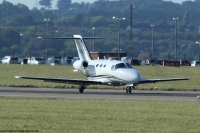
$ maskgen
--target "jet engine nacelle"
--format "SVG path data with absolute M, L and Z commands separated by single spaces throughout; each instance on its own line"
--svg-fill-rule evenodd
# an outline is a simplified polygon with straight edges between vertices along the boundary
M 74 62 L 73 67 L 77 70 L 82 70 L 87 68 L 88 66 L 88 61 L 84 60 L 78 60 Z

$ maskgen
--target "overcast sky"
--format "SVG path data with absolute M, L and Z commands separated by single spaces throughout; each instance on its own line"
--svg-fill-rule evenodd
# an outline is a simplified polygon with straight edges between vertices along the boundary
M 39 7 L 39 5 L 40 4 L 35 4 L 40 0 L 5 0 L 8 1 L 14 4 L 21 3 L 26 5 L 31 9 L 34 7 L 36 7 L 36 5 Z M 72 0 L 72 4 L 74 2 L 90 2 L 91 3 L 95 1 L 96 0 Z M 187 0 L 165 0 L 168 1 L 172 1 L 176 3 L 180 3 Z M 56 8 L 56 4 L 57 0 L 53 0 L 52 7 L 55 8 Z M 3 1 L 4 0 L 0 0 L 1 4 Z M 194 0 L 190 0 L 192 1 Z

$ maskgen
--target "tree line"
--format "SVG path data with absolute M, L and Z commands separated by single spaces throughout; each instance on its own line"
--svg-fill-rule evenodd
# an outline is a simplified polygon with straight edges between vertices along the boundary
M 199 38 L 199 30 L 198 24 L 200 18 L 198 17 L 200 13 L 199 8 L 200 2 L 199 0 L 191 1 L 185 1 L 179 4 L 168 1 L 156 0 L 152 1 L 146 0 L 129 0 L 109 1 L 101 0 L 90 3 L 80 2 L 82 3 L 72 3 L 71 0 L 57 0 L 57 9 L 52 9 L 52 0 L 40 0 L 41 9 L 35 8 L 29 9 L 26 5 L 19 3 L 15 5 L 4 0 L 0 5 L 1 18 L 0 20 L 1 26 L 0 31 L 0 57 L 13 54 L 13 53 L 18 56 L 27 56 L 31 53 L 35 56 L 45 56 L 48 49 L 48 55 L 56 55 L 58 50 L 59 56 L 66 55 L 76 56 L 77 54 L 74 43 L 73 41 L 55 40 L 52 41 L 38 38 L 39 37 L 62 37 L 71 36 L 74 34 L 80 34 L 83 36 L 93 36 L 93 27 L 95 27 L 96 36 L 106 37 L 109 39 L 103 40 L 99 40 L 95 42 L 96 47 L 95 51 L 110 52 L 116 52 L 118 48 L 118 24 L 116 20 L 113 20 L 113 16 L 120 18 L 125 17 L 126 19 L 120 22 L 121 38 L 121 47 L 122 51 L 129 53 L 130 44 L 133 46 L 134 52 L 133 54 L 135 58 L 141 58 L 139 59 L 150 58 L 149 54 L 152 50 L 152 33 L 151 24 L 155 25 L 154 30 L 154 43 L 155 57 L 160 58 L 168 58 L 169 52 L 173 60 L 175 49 L 175 37 L 174 33 L 175 25 L 174 17 L 178 18 L 178 58 L 183 59 L 186 54 L 188 60 L 198 59 L 200 47 Z M 128 29 L 130 21 L 130 2 L 134 6 L 133 11 L 133 38 L 132 45 L 129 41 L 130 35 L 130 29 Z M 92 50 L 92 41 L 88 41 L 88 46 L 91 52 Z

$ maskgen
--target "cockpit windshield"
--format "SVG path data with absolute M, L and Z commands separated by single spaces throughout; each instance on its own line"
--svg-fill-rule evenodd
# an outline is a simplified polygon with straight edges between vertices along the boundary
M 111 71 L 112 69 L 113 71 L 120 68 L 134 68 L 132 66 L 127 63 L 120 63 L 118 64 L 114 65 L 111 67 Z
M 122 68 L 126 68 L 126 65 L 124 63 L 120 63 L 115 65 L 115 69 Z
M 126 63 L 127 67 L 129 68 L 133 68 L 130 64 Z

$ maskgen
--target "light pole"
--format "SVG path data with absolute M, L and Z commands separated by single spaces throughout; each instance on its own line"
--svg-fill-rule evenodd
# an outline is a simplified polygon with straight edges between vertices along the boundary
M 21 38 L 20 51 L 21 55 L 22 53 L 22 40 L 23 34 L 20 34 Z
M 50 20 L 51 19 L 45 19 L 43 20 L 47 22 L 47 36 L 48 34 L 48 24 Z
M 56 53 L 58 57 L 58 39 L 56 39 L 57 41 L 57 47 L 56 48 L 57 52 Z M 60 31 L 58 29 L 56 32 L 56 37 L 58 37 L 57 33 Z
M 178 16 L 177 18 L 173 18 L 173 19 L 175 22 L 175 61 L 177 61 L 177 24 Z
M 114 20 L 115 18 L 118 22 L 118 60 L 120 60 L 120 22 L 121 20 L 125 20 L 125 18 L 119 18 L 113 17 Z
M 156 25 L 151 25 L 152 29 L 152 60 L 154 57 L 154 26 Z
M 93 52 L 95 52 L 95 39 L 93 39 Z M 91 28 L 93 29 L 93 37 L 95 37 L 95 27 Z
M 132 33 L 133 29 L 133 16 L 132 15 L 135 8 L 136 7 L 132 5 L 132 3 L 131 1 L 130 8 L 130 34 L 129 47 L 129 58 L 130 56 L 133 60 L 133 55 L 134 51 L 133 46 L 133 31 Z
M 48 54 L 47 41 L 49 40 L 46 40 L 46 64 L 47 62 L 48 58 Z M 47 37 L 48 35 L 48 22 L 51 20 L 49 19 L 45 19 L 43 20 L 47 22 Z

